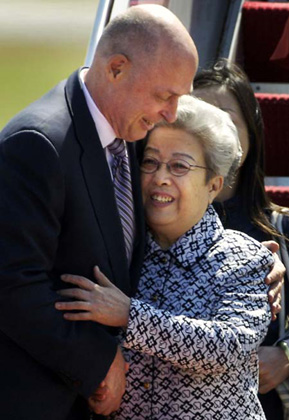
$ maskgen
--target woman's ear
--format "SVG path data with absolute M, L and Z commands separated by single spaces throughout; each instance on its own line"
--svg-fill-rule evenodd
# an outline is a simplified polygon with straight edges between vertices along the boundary
M 126 56 L 122 54 L 115 54 L 108 59 L 106 69 L 108 79 L 113 83 L 117 82 L 123 78 L 124 77 L 125 77 L 130 67 L 130 62 Z
M 211 204 L 222 189 L 223 188 L 224 180 L 223 176 L 217 175 L 219 176 L 215 176 L 209 180 L 209 204 Z

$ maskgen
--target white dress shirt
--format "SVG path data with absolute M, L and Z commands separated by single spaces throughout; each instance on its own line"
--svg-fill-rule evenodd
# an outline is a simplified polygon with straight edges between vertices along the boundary
M 102 114 L 93 100 L 85 84 L 84 79 L 85 73 L 89 69 L 85 68 L 80 71 L 80 78 L 86 102 L 96 127 L 99 137 L 101 143 L 106 155 L 107 160 L 109 164 L 110 170 L 111 168 L 113 158 L 107 146 L 109 146 L 115 139 L 117 137 L 113 129 L 103 114 Z

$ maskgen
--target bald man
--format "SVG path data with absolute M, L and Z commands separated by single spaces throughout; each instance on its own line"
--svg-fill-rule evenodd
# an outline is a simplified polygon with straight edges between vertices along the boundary
M 89 69 L 80 69 L 10 121 L 0 134 L 0 223 L 1 241 L 0 264 L 0 417 L 7 420 L 81 420 L 91 417 L 88 404 L 98 415 L 106 415 L 118 408 L 125 386 L 125 364 L 115 337 L 116 331 L 91 323 L 73 323 L 65 321 L 54 305 L 59 298 L 56 291 L 60 286 L 60 274 L 71 273 L 94 279 L 93 269 L 95 265 L 122 290 L 131 296 L 137 285 L 144 247 L 144 225 L 138 175 L 133 142 L 142 138 L 161 120 L 174 121 L 179 97 L 189 92 L 198 64 L 196 48 L 188 33 L 179 20 L 168 10 L 160 6 L 146 5 L 131 8 L 108 24 L 98 45 L 92 65 Z M 130 184 L 133 190 L 133 223 L 131 227 L 133 242 L 128 252 L 114 186 L 113 166 L 115 159 L 110 147 L 116 138 L 124 139 L 125 152 L 129 161 Z M 107 398 L 94 404 L 91 397 L 105 378 Z

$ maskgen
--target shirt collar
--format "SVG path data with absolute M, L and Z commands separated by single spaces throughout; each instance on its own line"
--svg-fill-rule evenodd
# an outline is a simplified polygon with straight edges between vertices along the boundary
M 116 137 L 115 133 L 113 129 L 107 120 L 104 116 L 100 111 L 93 100 L 84 82 L 84 78 L 85 74 L 88 69 L 84 67 L 80 72 L 80 79 L 85 98 L 88 107 L 91 115 L 93 119 L 103 148 L 105 148 L 114 141 Z
M 183 235 L 168 249 L 164 251 L 160 247 L 155 241 L 151 232 L 148 229 L 147 238 L 147 247 L 146 258 L 154 259 L 160 262 L 162 258 L 166 255 L 171 259 L 179 264 L 186 269 L 190 269 L 195 263 L 199 259 L 208 252 L 208 251 L 220 237 L 223 233 L 224 229 L 217 214 L 212 206 L 209 206 L 203 218 L 194 226 Z

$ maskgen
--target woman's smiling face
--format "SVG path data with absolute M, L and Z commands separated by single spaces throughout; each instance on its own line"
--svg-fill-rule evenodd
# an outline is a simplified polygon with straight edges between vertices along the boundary
M 192 168 L 183 176 L 172 175 L 165 164 L 162 164 L 156 172 L 150 174 L 142 172 L 142 193 L 147 223 L 153 232 L 160 245 L 165 248 L 171 245 L 202 218 L 208 206 L 213 200 L 222 185 L 222 177 L 214 176 L 206 183 L 206 169 L 200 168 Z M 157 127 L 150 135 L 144 153 L 144 159 L 148 157 L 153 158 L 161 162 L 166 163 L 174 159 L 185 161 L 191 165 L 206 166 L 203 149 L 198 138 L 180 129 L 165 127 Z

